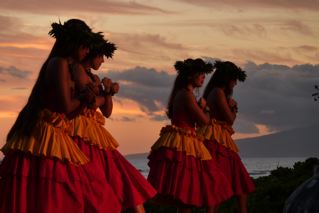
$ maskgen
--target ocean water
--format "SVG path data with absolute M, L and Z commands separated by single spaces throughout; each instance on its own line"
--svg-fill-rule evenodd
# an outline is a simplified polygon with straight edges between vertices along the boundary
M 243 162 L 251 177 L 256 178 L 269 175 L 271 171 L 279 167 L 287 167 L 292 168 L 295 163 L 299 161 L 303 161 L 307 159 L 306 157 L 296 157 L 292 158 L 242 158 L 242 162 Z M 147 154 L 137 154 L 135 155 L 127 155 L 126 158 L 129 162 L 133 164 L 146 178 L 147 176 L 149 171 L 149 167 L 147 165 L 148 160 L 147 159 Z
M 242 158 L 242 160 L 251 177 L 256 178 L 269 175 L 271 171 L 279 167 L 287 167 L 292 168 L 295 163 L 299 161 L 303 161 L 307 159 L 306 157 L 283 158 L 277 158 L 279 157 L 275 158 Z M 149 167 L 147 165 L 148 160 L 147 159 L 147 154 L 143 153 L 144 154 L 138 154 L 128 155 L 124 157 L 132 164 L 142 173 L 144 177 L 147 177 L 149 171 Z M 2 159 L 0 157 L 0 163 Z

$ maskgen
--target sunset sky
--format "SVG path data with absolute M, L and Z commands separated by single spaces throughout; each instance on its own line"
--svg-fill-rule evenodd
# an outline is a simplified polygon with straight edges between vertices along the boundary
M 82 19 L 96 31 L 102 31 L 109 40 L 118 46 L 113 59 L 107 60 L 99 72 L 100 77 L 108 76 L 121 84 L 120 93 L 115 97 L 113 115 L 106 121 L 106 127 L 120 143 L 120 150 L 123 154 L 147 152 L 158 136 L 161 127 L 170 122 L 166 119 L 164 111 L 175 76 L 173 65 L 176 60 L 201 57 L 210 61 L 217 59 L 233 61 L 247 71 L 248 77 L 246 82 L 237 85 L 234 97 L 239 102 L 239 114 L 235 126 L 235 138 L 253 137 L 318 123 L 319 103 L 313 101 L 311 94 L 315 92 L 314 85 L 319 83 L 319 0 L 222 0 L 137 0 L 133 1 L 83 0 L 71 2 L 64 0 L 0 0 L 0 146 L 5 142 L 5 137 L 17 114 L 25 104 L 40 68 L 48 55 L 54 41 L 48 35 L 51 23 L 76 18 Z M 202 89 L 195 95 L 199 97 Z

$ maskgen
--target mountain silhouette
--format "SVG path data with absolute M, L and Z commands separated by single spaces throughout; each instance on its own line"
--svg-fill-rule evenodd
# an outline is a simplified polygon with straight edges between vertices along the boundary
M 243 157 L 319 157 L 319 124 L 316 125 L 295 129 L 285 131 L 264 136 L 253 138 L 236 140 L 236 144 L 237 144 L 240 150 L 239 154 Z

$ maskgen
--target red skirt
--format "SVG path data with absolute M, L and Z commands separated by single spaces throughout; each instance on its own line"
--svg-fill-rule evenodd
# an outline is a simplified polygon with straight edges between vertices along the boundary
M 247 194 L 255 191 L 255 185 L 253 181 L 242 162 L 238 154 L 235 152 L 214 141 L 205 141 L 205 145 L 210 152 L 212 156 L 216 161 L 219 168 L 227 177 L 232 187 L 235 196 Z M 208 167 L 211 165 L 207 165 Z
M 159 194 L 176 200 L 180 202 L 184 205 L 187 205 L 199 207 L 204 207 L 215 206 L 231 197 L 233 194 L 230 186 L 224 175 L 218 171 L 217 167 L 207 169 L 203 163 L 203 161 L 185 153 L 164 147 L 151 152 L 149 156 L 149 163 L 150 171 L 148 177 L 148 181 L 158 190 Z
M 0 213 L 35 213 L 43 213 L 70 212 L 72 213 L 85 212 L 120 212 L 120 205 L 110 185 L 104 178 L 100 176 L 102 174 L 97 163 L 97 158 L 85 165 L 78 166 L 56 159 L 35 156 L 28 153 L 14 151 L 5 155 L 0 167 Z M 86 150 L 89 150 L 93 157 L 98 150 L 93 147 L 86 145 Z
M 128 162 L 117 150 L 104 150 L 100 149 L 98 154 L 101 168 L 103 168 L 103 175 L 110 184 L 116 196 L 120 203 L 122 209 L 131 208 L 143 203 L 153 197 L 157 192 L 152 186 L 133 165 Z M 87 156 L 95 157 L 89 153 L 82 147 L 84 143 L 79 137 L 74 140 L 78 141 L 78 145 L 82 151 Z M 85 148 L 88 145 L 84 145 Z

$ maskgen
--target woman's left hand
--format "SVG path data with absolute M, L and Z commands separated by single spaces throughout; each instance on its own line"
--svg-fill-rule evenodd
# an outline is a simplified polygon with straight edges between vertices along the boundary
M 198 105 L 203 109 L 205 109 L 207 104 L 206 105 L 206 100 L 205 99 L 201 97 L 198 102 Z
M 230 98 L 228 102 L 230 108 L 233 112 L 237 113 L 238 111 L 238 106 L 236 101 L 232 98 Z
M 120 87 L 118 83 L 117 82 L 113 82 L 115 83 L 112 83 L 111 92 L 113 95 L 119 92 Z

